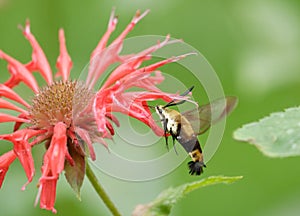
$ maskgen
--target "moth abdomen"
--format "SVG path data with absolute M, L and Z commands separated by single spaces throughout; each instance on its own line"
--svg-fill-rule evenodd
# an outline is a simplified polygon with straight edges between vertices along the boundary
M 197 175 L 201 175 L 199 174 L 203 173 L 203 167 L 207 167 L 206 166 L 203 162 L 204 161 L 199 161 L 193 162 L 195 161 L 191 161 L 189 162 L 188 163 L 189 169 L 190 169 L 189 173 L 192 175 L 196 174 Z

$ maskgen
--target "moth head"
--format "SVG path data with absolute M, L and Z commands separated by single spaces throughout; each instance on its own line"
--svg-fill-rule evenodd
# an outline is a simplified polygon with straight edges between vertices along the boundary
M 161 105 L 157 105 L 156 104 L 155 109 L 157 113 L 157 114 L 161 116 L 163 113 L 165 108 Z

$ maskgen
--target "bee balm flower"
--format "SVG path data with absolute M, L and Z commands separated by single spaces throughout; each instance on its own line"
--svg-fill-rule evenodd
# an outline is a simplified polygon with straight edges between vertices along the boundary
M 34 162 L 31 151 L 35 145 L 45 143 L 46 148 L 41 169 L 42 173 L 38 183 L 39 191 L 37 198 L 40 202 L 40 207 L 55 212 L 56 185 L 59 177 L 63 170 L 69 183 L 75 190 L 79 190 L 82 183 L 85 171 L 85 161 L 88 155 L 94 161 L 96 157 L 93 147 L 93 143 L 101 143 L 107 146 L 104 138 L 111 138 L 114 134 L 114 125 L 119 126 L 119 122 L 112 112 L 119 112 L 137 119 L 148 125 L 158 135 L 162 135 L 162 129 L 158 127 L 151 117 L 151 113 L 147 105 L 147 101 L 162 99 L 168 102 L 173 99 L 180 98 L 180 96 L 163 92 L 157 88 L 157 84 L 161 83 L 164 78 L 158 68 L 163 65 L 179 60 L 181 57 L 170 58 L 144 67 L 139 67 L 143 62 L 149 59 L 154 51 L 170 43 L 168 35 L 164 41 L 138 53 L 127 55 L 119 55 L 126 36 L 134 27 L 148 12 L 142 14 L 138 12 L 122 33 L 108 46 L 108 39 L 117 26 L 117 20 L 113 12 L 110 18 L 107 30 L 95 49 L 92 53 L 90 63 L 88 75 L 85 81 L 71 80 L 69 76 L 72 68 L 72 62 L 66 48 L 64 30 L 59 30 L 60 53 L 56 64 L 57 72 L 54 80 L 50 65 L 41 47 L 30 30 L 30 23 L 27 21 L 22 33 L 32 46 L 32 59 L 28 64 L 21 63 L 0 49 L 0 58 L 6 61 L 10 78 L 4 83 L 0 85 L 0 108 L 18 112 L 16 116 L 0 112 L 0 123 L 14 122 L 12 133 L 0 135 L 0 139 L 9 141 L 14 145 L 12 150 L 0 156 L 0 187 L 2 186 L 5 176 L 12 162 L 18 159 L 23 167 L 28 180 L 22 188 L 24 190 L 27 184 L 31 182 L 35 173 Z M 13 89 L 22 82 L 30 88 L 34 95 L 31 101 L 21 98 Z M 118 64 L 101 88 L 96 91 L 92 90 L 97 81 L 106 69 L 114 63 Z M 47 84 L 40 88 L 32 72 L 40 73 Z M 133 87 L 138 87 L 142 91 L 127 91 Z

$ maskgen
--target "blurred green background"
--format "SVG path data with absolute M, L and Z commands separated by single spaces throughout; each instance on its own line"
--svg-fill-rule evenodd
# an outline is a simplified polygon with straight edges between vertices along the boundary
M 31 22 L 31 29 L 43 48 L 53 68 L 58 54 L 58 28 L 63 27 L 65 31 L 68 49 L 74 63 L 73 71 L 80 71 L 89 59 L 89 55 L 105 30 L 112 7 L 116 6 L 116 13 L 120 17 L 117 32 L 118 34 L 131 19 L 137 9 L 151 9 L 151 13 L 134 29 L 130 36 L 151 34 L 164 35 L 169 33 L 176 38 L 181 38 L 201 52 L 213 66 L 223 85 L 226 95 L 237 95 L 239 99 L 239 106 L 229 118 L 222 143 L 201 178 L 213 175 L 243 175 L 244 179 L 232 185 L 218 185 L 198 190 L 179 202 L 173 210 L 171 215 L 299 215 L 300 211 L 300 158 L 271 159 L 264 156 L 252 146 L 234 141 L 232 137 L 233 130 L 248 122 L 254 121 L 272 112 L 300 104 L 299 90 L 300 78 L 300 2 L 295 0 L 280 1 L 276 0 L 260 0 L 248 1 L 228 0 L 203 1 L 163 0 L 124 0 L 102 1 L 90 0 L 85 2 L 66 0 L 62 1 L 54 0 L 41 1 L 37 0 L 0 0 L 0 48 L 23 62 L 29 61 L 31 52 L 30 46 L 17 28 L 18 24 L 24 24 L 28 17 Z M 153 181 L 136 183 L 117 180 L 99 172 L 98 176 L 109 194 L 124 215 L 129 215 L 136 204 L 150 202 L 162 189 L 198 179 L 187 174 L 185 163 L 169 175 Z M 39 173 L 23 193 L 20 189 L 26 180 L 19 163 L 15 162 L 10 168 L 0 193 L 0 207 L 1 215 L 53 215 L 49 212 L 32 206 L 37 192 L 36 185 Z M 84 181 L 81 200 L 79 202 L 62 175 L 58 184 L 56 206 L 59 215 L 110 215 L 93 190 L 88 181 Z M 35 152 L 36 168 L 38 172 L 41 164 L 43 147 L 39 146 Z M 0 61 L 0 79 L 4 82 L 7 78 L 6 65 L 5 61 Z M 1 153 L 10 148 L 11 144 L 1 142 Z

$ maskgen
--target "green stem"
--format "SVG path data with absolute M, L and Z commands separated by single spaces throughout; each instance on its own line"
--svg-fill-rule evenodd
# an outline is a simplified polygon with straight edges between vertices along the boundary
M 112 202 L 102 186 L 101 185 L 91 168 L 88 162 L 86 164 L 86 174 L 89 180 L 97 193 L 107 207 L 109 209 L 113 216 L 121 216 L 121 215 L 115 206 L 113 202 Z

